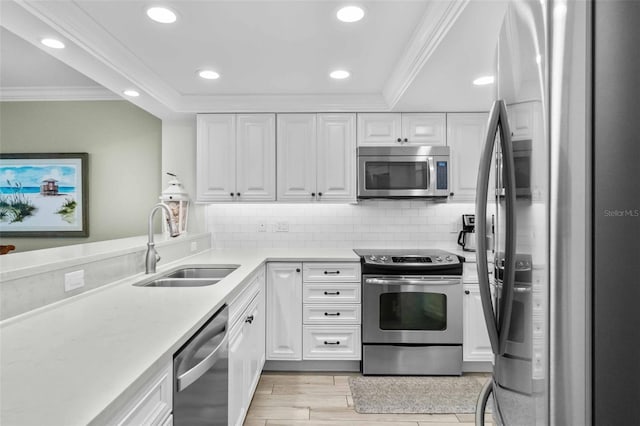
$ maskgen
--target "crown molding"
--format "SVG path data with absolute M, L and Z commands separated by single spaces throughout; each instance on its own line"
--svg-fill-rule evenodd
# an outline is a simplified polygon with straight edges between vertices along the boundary
M 122 100 L 123 98 L 109 90 L 101 87 L 68 86 L 54 87 L 49 86 L 45 87 L 37 87 L 31 86 L 29 87 L 4 87 L 0 88 L 0 101 L 86 101 L 109 100 Z
M 346 112 L 369 111 L 388 111 L 389 107 L 380 94 L 337 95 L 310 94 L 303 94 L 299 95 L 223 95 L 209 96 L 183 95 L 180 108 L 175 111 L 182 113 L 248 112 L 262 112 L 266 111 L 275 112 Z
M 416 77 L 420 72 L 466 6 L 470 0 L 452 0 L 448 1 L 438 1 L 430 2 L 420 24 L 416 28 L 408 45 L 383 88 L 382 94 L 390 109 L 394 108 Z

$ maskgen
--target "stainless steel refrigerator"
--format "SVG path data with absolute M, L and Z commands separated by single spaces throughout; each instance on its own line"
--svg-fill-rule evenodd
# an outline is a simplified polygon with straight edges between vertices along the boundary
M 640 49 L 640 2 L 620 0 L 511 0 L 508 6 L 496 46 L 495 101 L 491 107 L 487 134 L 478 175 L 476 222 L 477 243 L 478 269 L 485 320 L 495 360 L 492 377 L 480 394 L 475 423 L 483 422 L 484 403 L 491 398 L 495 423 L 507 425 L 599 425 L 640 424 L 640 285 Z

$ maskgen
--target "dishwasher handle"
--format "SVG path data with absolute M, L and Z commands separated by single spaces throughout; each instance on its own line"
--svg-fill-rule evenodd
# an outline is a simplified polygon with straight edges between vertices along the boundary
M 224 334 L 224 336 L 220 342 L 213 351 L 209 354 L 199 363 L 181 375 L 176 378 L 177 393 L 184 390 L 198 379 L 212 367 L 227 350 L 228 339 L 228 335 L 225 330 L 222 334 Z

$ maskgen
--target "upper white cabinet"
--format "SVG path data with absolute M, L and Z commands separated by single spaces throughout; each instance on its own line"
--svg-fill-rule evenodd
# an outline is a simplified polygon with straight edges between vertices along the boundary
M 278 114 L 277 123 L 278 134 L 277 141 L 277 173 L 278 177 L 277 196 L 278 201 L 355 201 L 355 184 L 356 180 L 355 167 L 356 162 L 355 137 L 355 114 L 351 113 L 327 114 Z
M 386 146 L 409 145 L 446 145 L 445 129 L 446 117 L 445 113 L 360 113 L 358 117 L 358 146 Z
M 508 112 L 509 124 L 512 135 L 512 139 L 516 140 L 525 139 L 533 139 L 534 121 L 534 106 L 532 102 L 528 102 L 526 103 L 514 104 L 507 107 Z
M 486 137 L 488 113 L 448 113 L 447 118 L 447 143 L 450 148 L 451 164 L 451 191 L 455 200 L 466 201 L 471 201 L 475 200 L 477 177 L 480 158 L 484 142 Z
M 198 114 L 197 119 L 197 201 L 203 202 L 216 201 L 275 201 L 275 114 Z

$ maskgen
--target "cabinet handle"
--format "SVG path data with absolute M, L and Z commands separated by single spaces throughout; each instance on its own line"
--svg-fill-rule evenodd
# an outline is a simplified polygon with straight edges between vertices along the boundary
M 331 313 L 325 312 L 324 315 L 327 316 L 340 316 L 340 312 L 335 313 Z
M 402 139 L 401 138 L 397 138 L 397 142 L 400 143 L 402 142 Z
M 340 271 L 339 270 L 335 271 L 326 271 L 325 269 L 324 273 L 325 275 L 329 274 L 331 275 L 336 274 L 340 274 Z
M 339 345 L 340 343 L 340 341 L 332 342 L 324 341 L 324 344 L 327 345 Z
M 296 272 L 300 273 L 299 272 L 301 271 L 300 268 L 296 268 Z
M 470 292 L 469 290 L 465 290 L 464 292 L 467 296 L 468 294 L 469 296 Z
M 329 292 L 325 291 L 324 294 L 325 295 L 340 295 L 340 292 L 339 291 L 333 292 Z
M 255 316 L 251 315 L 249 316 L 245 319 L 245 323 L 247 323 L 251 324 L 253 322 L 254 318 L 254 317 Z

